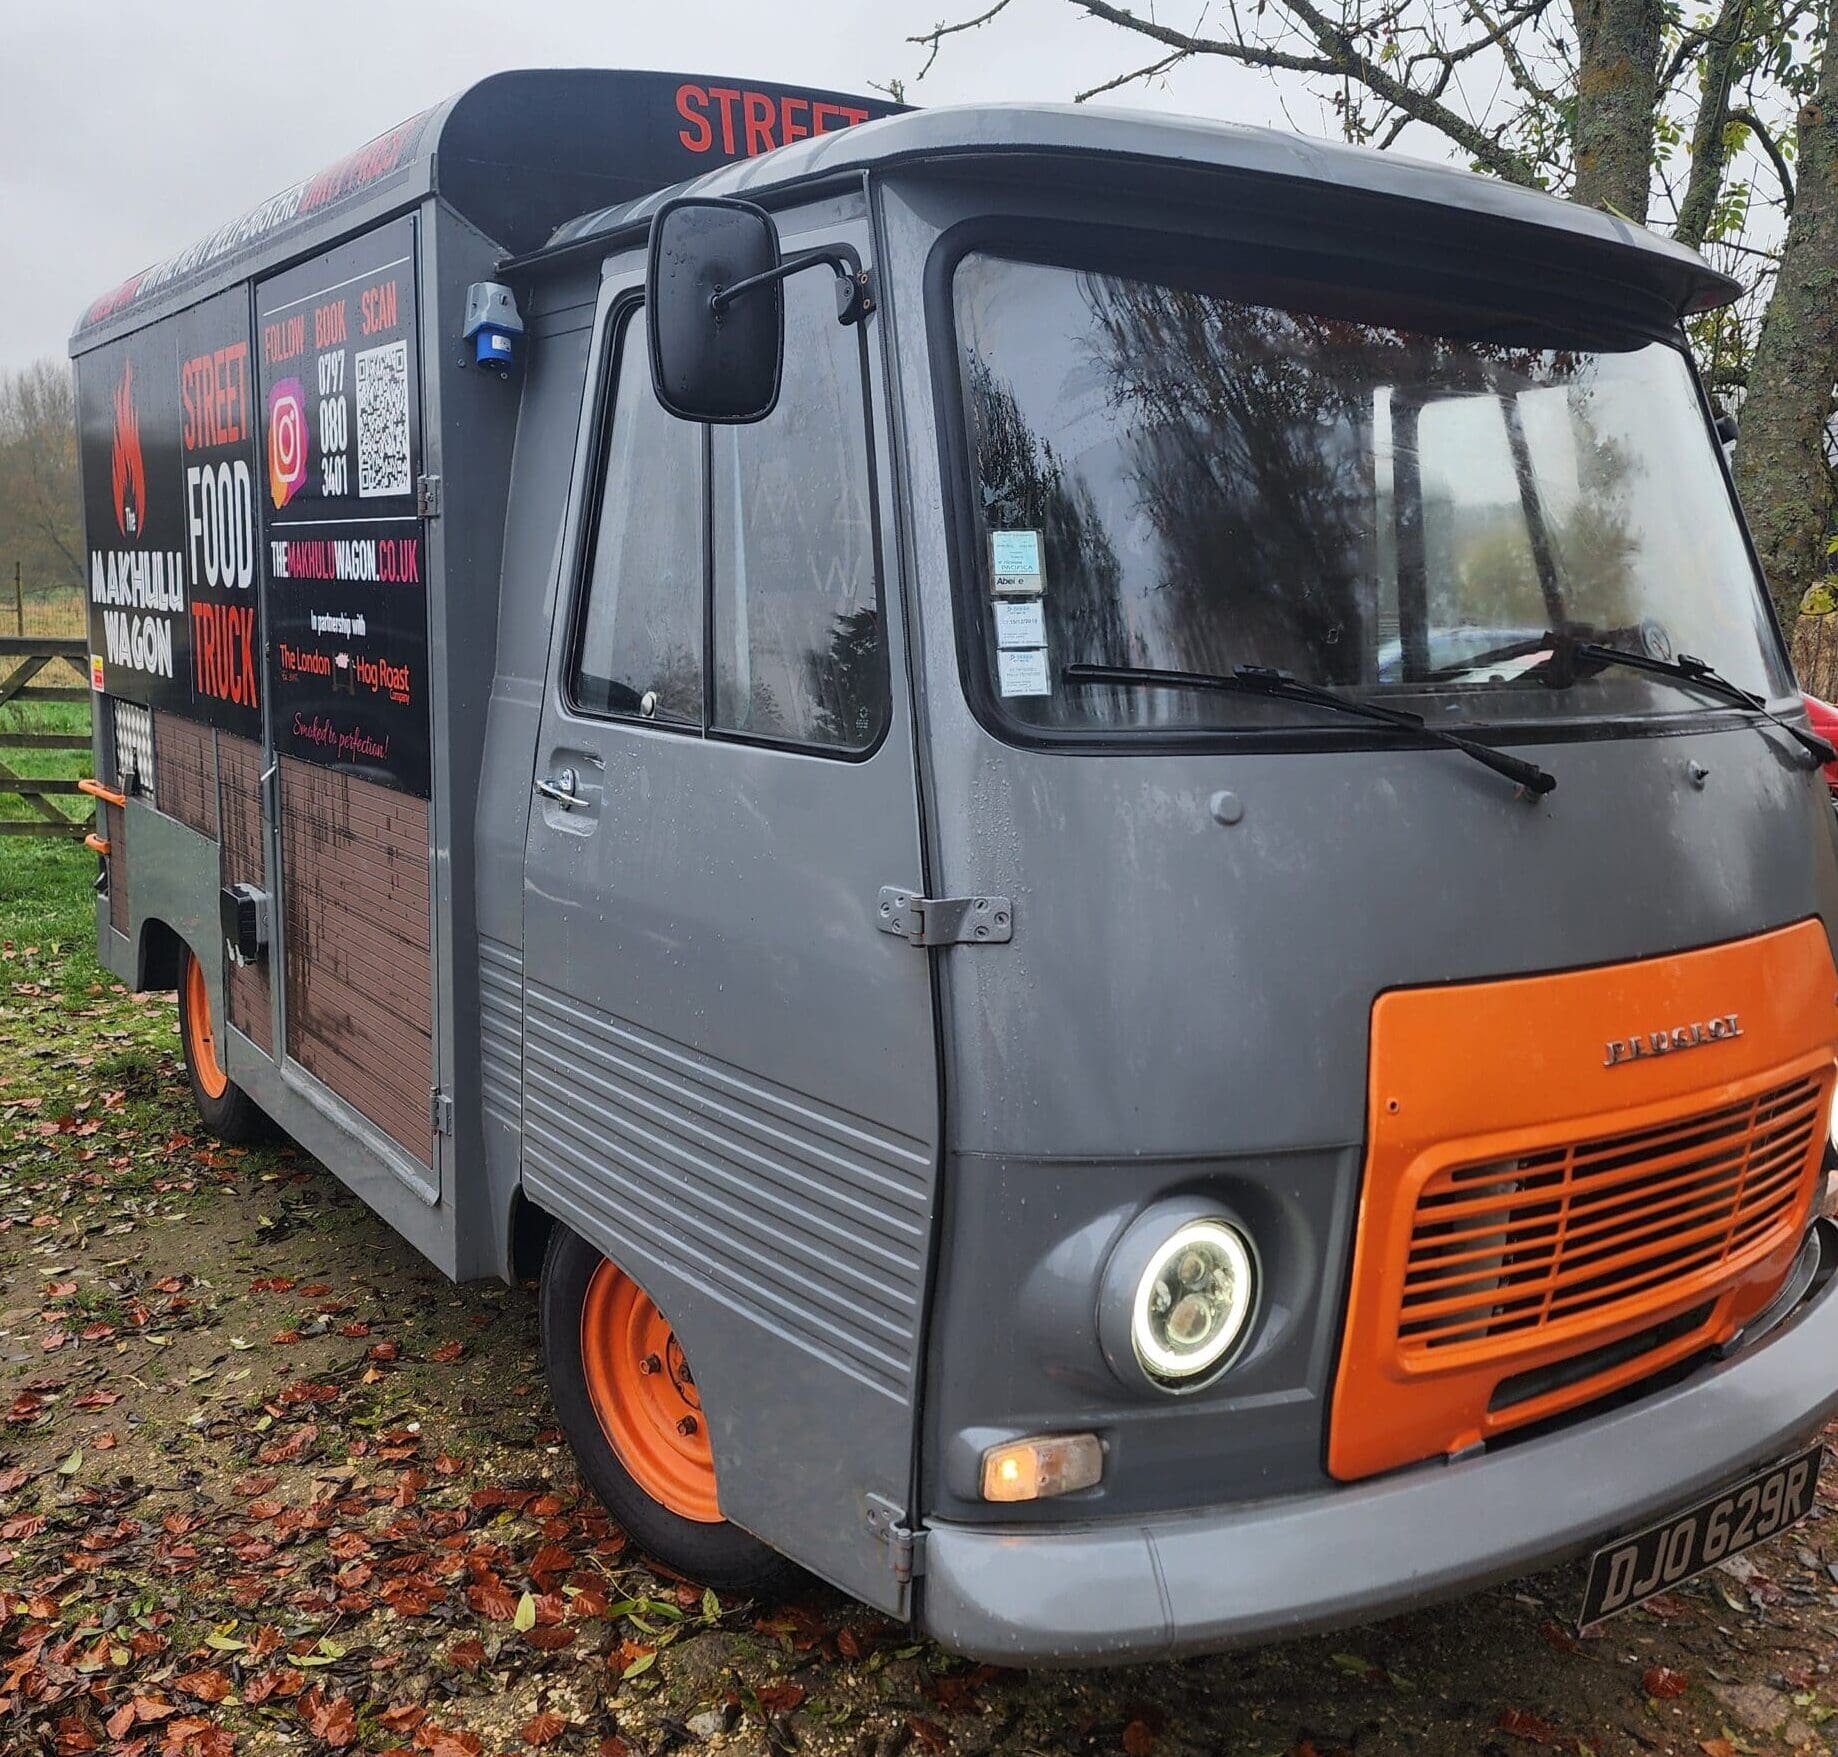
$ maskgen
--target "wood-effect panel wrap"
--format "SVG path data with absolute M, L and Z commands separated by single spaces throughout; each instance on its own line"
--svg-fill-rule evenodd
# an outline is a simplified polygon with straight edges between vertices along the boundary
M 158 809 L 212 840 L 218 836 L 218 817 L 215 749 L 212 728 L 168 712 L 154 712 L 154 786 Z
M 428 803 L 331 769 L 283 758 L 281 810 L 288 1054 L 424 1164 L 433 1163 L 429 1097 L 433 1077 Z

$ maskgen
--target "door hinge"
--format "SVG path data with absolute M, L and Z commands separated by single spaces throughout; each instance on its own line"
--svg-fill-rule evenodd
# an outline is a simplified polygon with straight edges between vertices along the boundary
M 435 473 L 418 476 L 415 487 L 416 501 L 416 516 L 422 518 L 433 518 L 439 516 L 441 511 L 441 477 Z
M 879 892 L 877 925 L 881 931 L 906 938 L 913 945 L 923 947 L 964 944 L 1000 944 L 1012 940 L 1013 907 L 1007 896 L 983 896 L 948 898 L 925 898 L 899 887 L 883 887 Z
M 897 1581 L 904 1584 L 924 1572 L 925 1531 L 908 1526 L 904 1509 L 879 1494 L 868 1494 L 866 1498 L 866 1523 L 871 1534 L 888 1547 L 890 1563 Z
M 451 1095 L 441 1088 L 435 1087 L 430 1089 L 429 1110 L 429 1120 L 432 1131 L 438 1135 L 451 1135 L 453 1127 L 453 1101 Z

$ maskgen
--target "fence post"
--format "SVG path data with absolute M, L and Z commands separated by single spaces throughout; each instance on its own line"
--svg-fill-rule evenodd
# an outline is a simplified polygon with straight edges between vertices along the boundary
M 25 633 L 24 624 L 22 578 L 22 565 L 20 560 L 16 558 L 15 562 L 14 577 L 16 621 L 16 632 L 22 638 Z

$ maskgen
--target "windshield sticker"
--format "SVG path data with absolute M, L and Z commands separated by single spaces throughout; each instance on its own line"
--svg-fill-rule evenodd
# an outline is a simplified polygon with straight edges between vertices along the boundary
M 1046 696 L 1052 693 L 1046 652 L 1044 648 L 1000 650 L 997 655 L 999 688 L 1002 697 Z
M 1002 649 L 1044 647 L 1046 640 L 1043 605 L 1039 599 L 996 600 L 993 607 L 998 648 Z
M 992 589 L 996 594 L 1041 595 L 1044 585 L 1041 533 L 1033 530 L 991 532 Z

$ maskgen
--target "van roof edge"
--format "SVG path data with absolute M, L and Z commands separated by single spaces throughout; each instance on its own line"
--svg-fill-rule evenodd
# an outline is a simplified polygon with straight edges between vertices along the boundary
M 1742 283 L 1716 269 L 1697 252 L 1618 214 L 1452 165 L 1240 123 L 1096 105 L 988 104 L 911 110 L 817 139 L 803 140 L 756 159 L 731 162 L 683 183 L 576 217 L 557 228 L 543 248 L 517 261 L 527 267 L 633 225 L 665 199 L 687 192 L 766 199 L 777 189 L 851 173 L 880 172 L 926 163 L 972 158 L 1086 156 L 1149 164 L 1159 162 L 1307 183 L 1349 194 L 1386 198 L 1537 229 L 1573 245 L 1621 255 L 1682 315 L 1715 308 L 1742 296 Z
M 348 155 L 264 200 L 172 255 L 139 271 L 91 302 L 72 329 L 68 350 L 75 356 L 231 286 L 278 271 L 393 213 L 437 194 L 503 249 L 531 249 L 568 216 L 675 182 L 697 170 L 703 153 L 715 159 L 823 125 L 838 127 L 899 109 L 884 98 L 714 74 L 600 68 L 510 69 L 492 74 L 380 133 Z

